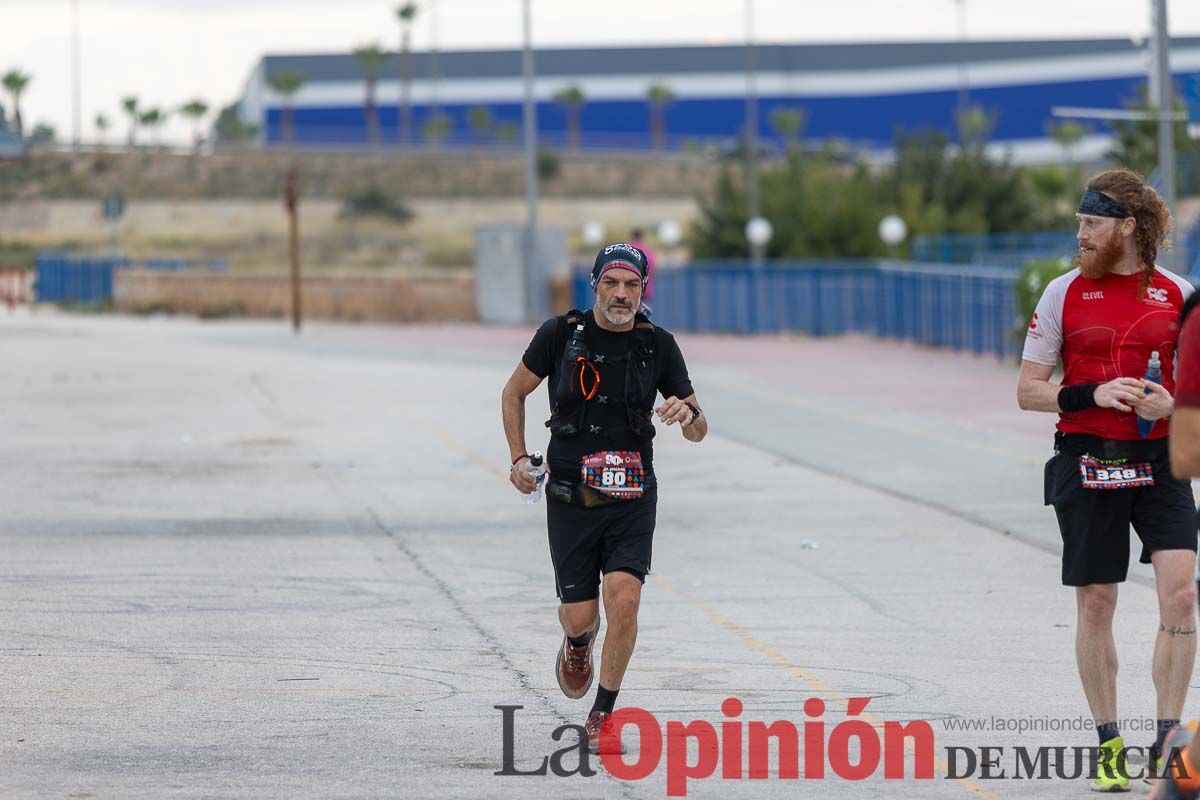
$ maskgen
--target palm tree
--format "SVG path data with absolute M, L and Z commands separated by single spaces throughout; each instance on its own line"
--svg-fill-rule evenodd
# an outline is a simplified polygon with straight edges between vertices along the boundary
M 141 112 L 139 116 L 139 124 L 150 131 L 154 135 L 154 144 L 159 144 L 159 128 L 167 121 L 167 114 L 157 108 L 150 108 Z
M 519 137 L 520 128 L 515 122 L 505 122 L 497 125 L 494 134 L 497 141 L 501 144 L 510 146 L 515 144 Z
M 650 127 L 652 143 L 655 150 L 661 150 L 665 147 L 667 135 L 665 113 L 666 106 L 673 102 L 674 96 L 669 87 L 660 82 L 650 86 L 647 93 L 647 97 L 650 113 Z
M 301 74 L 293 72 L 283 72 L 268 79 L 269 87 L 282 98 L 283 102 L 281 117 L 281 139 L 286 144 L 291 144 L 294 132 L 294 122 L 293 97 L 305 82 Z
M 433 149 L 437 149 L 442 142 L 447 138 L 453 126 L 450 118 L 443 114 L 433 114 L 426 122 L 424 126 L 424 134 L 426 139 L 430 144 Z
M 959 145 L 965 150 L 969 149 L 975 152 L 982 152 L 988 141 L 995 127 L 996 121 L 996 115 L 979 106 L 968 106 L 956 112 L 955 116 L 959 135 Z
M 194 132 L 193 138 L 194 146 L 198 151 L 203 140 L 203 135 L 201 131 L 202 120 L 209 111 L 209 107 L 207 103 L 199 99 L 195 99 L 180 107 L 179 113 L 192 121 Z
M 585 100 L 584 93 L 578 85 L 573 84 L 564 88 L 554 95 L 554 100 L 564 107 L 566 113 L 567 143 L 569 150 L 579 150 L 581 134 L 581 113 Z
M 107 139 L 106 135 L 111 126 L 111 120 L 103 113 L 97 113 L 94 118 L 93 123 L 97 133 L 97 150 L 102 152 L 107 143 Z
M 127 142 L 128 146 L 132 147 L 135 145 L 136 133 L 140 120 L 141 114 L 139 107 L 139 99 L 135 96 L 125 96 L 122 100 L 122 108 L 130 118 L 130 123 Z
M 1046 127 L 1051 136 L 1062 149 L 1069 164 L 1074 164 L 1074 147 L 1086 136 L 1087 130 L 1081 123 L 1070 120 L 1051 123 Z
M 492 112 L 487 106 L 477 106 L 472 108 L 467 112 L 468 124 L 477 143 L 482 143 L 492 131 L 493 123 Z
M 412 124 L 410 94 L 412 77 L 411 48 L 411 28 L 419 7 L 415 2 L 405 2 L 395 10 L 401 25 L 401 86 L 398 135 L 401 143 L 410 142 L 412 137 Z
M 23 138 L 23 122 L 20 107 L 20 101 L 21 95 L 32 80 L 32 76 L 17 69 L 13 69 L 4 74 L 0 82 L 12 98 L 15 130 L 18 138 Z
M 362 68 L 365 80 L 365 114 L 369 141 L 374 145 L 379 143 L 379 124 L 378 113 L 375 101 L 375 91 L 380 69 L 385 61 L 389 58 L 388 54 L 375 44 L 371 44 L 356 49 L 354 53 Z
M 772 112 L 770 119 L 773 128 L 783 141 L 787 152 L 791 154 L 796 150 L 798 143 L 798 138 L 805 125 L 806 117 L 805 112 L 798 108 L 780 108 Z

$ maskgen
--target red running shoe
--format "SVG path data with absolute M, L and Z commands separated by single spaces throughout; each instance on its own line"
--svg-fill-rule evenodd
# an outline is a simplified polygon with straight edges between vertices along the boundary
M 626 751 L 614 728 L 611 718 L 611 714 L 598 710 L 593 710 L 589 716 L 584 726 L 588 736 L 589 752 L 594 755 L 623 755 Z
M 592 661 L 592 651 L 595 644 L 601 620 L 598 616 L 591 630 L 588 644 L 582 647 L 572 647 L 565 633 L 556 660 L 555 670 L 558 683 L 564 695 L 572 699 L 579 699 L 586 695 L 592 684 L 594 676 Z

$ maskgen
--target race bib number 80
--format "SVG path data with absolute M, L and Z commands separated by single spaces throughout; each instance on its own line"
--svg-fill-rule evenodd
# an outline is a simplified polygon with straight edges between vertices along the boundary
M 1092 489 L 1116 489 L 1155 485 L 1149 462 L 1105 462 L 1087 455 L 1080 457 L 1080 464 L 1082 487 Z
M 633 500 L 641 497 L 644 491 L 645 476 L 640 452 L 635 451 L 601 451 L 584 456 L 581 462 L 581 476 L 583 483 L 615 499 L 622 500 Z

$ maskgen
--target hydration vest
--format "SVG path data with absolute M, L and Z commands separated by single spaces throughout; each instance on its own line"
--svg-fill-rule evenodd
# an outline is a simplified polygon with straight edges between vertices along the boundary
M 656 393 L 655 371 L 654 325 L 640 313 L 635 315 L 635 327 L 630 333 L 631 343 L 628 352 L 620 356 L 605 356 L 589 352 L 582 336 L 586 313 L 573 309 L 566 314 L 566 341 L 553 392 L 552 417 L 544 423 L 554 436 L 571 438 L 586 432 L 601 435 L 611 435 L 621 430 L 628 430 L 639 439 L 648 440 L 655 436 L 655 428 L 650 418 Z M 581 382 L 581 371 L 587 370 L 581 359 L 596 365 L 626 362 L 624 396 L 619 398 L 597 392 L 588 399 Z M 587 417 L 588 407 L 596 405 L 620 405 L 624 407 L 625 424 L 616 428 L 588 423 Z

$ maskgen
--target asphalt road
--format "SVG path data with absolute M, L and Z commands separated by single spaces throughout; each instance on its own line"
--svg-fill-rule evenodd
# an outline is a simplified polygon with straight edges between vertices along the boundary
M 551 670 L 559 639 L 542 506 L 527 506 L 508 484 L 498 394 L 533 330 L 313 325 L 294 338 L 282 322 L 212 322 L 21 313 L 0 322 L 0 798 L 30 797 L 665 797 L 666 759 L 646 778 L 502 776 L 502 705 L 514 705 L 513 766 L 528 771 L 574 738 L 551 739 L 556 727 L 582 723 L 590 704 L 561 696 Z M 689 797 L 1076 797 L 1088 791 L 1084 780 L 1015 780 L 1016 748 L 1092 746 L 1087 714 L 1073 659 L 1074 597 L 1060 582 L 1054 514 L 1039 503 L 1053 419 L 1016 410 L 1013 364 L 877 341 L 679 337 L 712 434 L 699 446 L 664 428 L 655 443 L 660 496 L 653 568 L 643 599 L 639 643 L 618 705 L 648 709 L 661 722 L 821 722 L 830 739 L 854 698 L 870 698 L 862 718 L 877 735 L 887 722 L 927 721 L 934 732 L 935 779 L 914 779 L 911 751 L 902 780 L 840 778 L 827 757 L 825 778 L 781 779 L 774 749 L 767 779 L 708 777 L 686 783 Z M 1121 712 L 1129 744 L 1147 745 L 1153 734 L 1135 729 L 1154 713 L 1149 666 L 1157 619 L 1150 569 L 1134 564 L 1118 610 Z M 1004 779 L 945 780 L 947 748 L 999 747 Z M 544 446 L 546 399 L 540 389 L 527 412 L 530 449 Z M 652 753 L 630 730 L 630 763 Z M 720 710 L 728 696 L 745 705 L 737 719 Z M 803 707 L 813 697 L 827 705 L 817 717 Z M 852 738 L 850 764 L 864 755 Z

